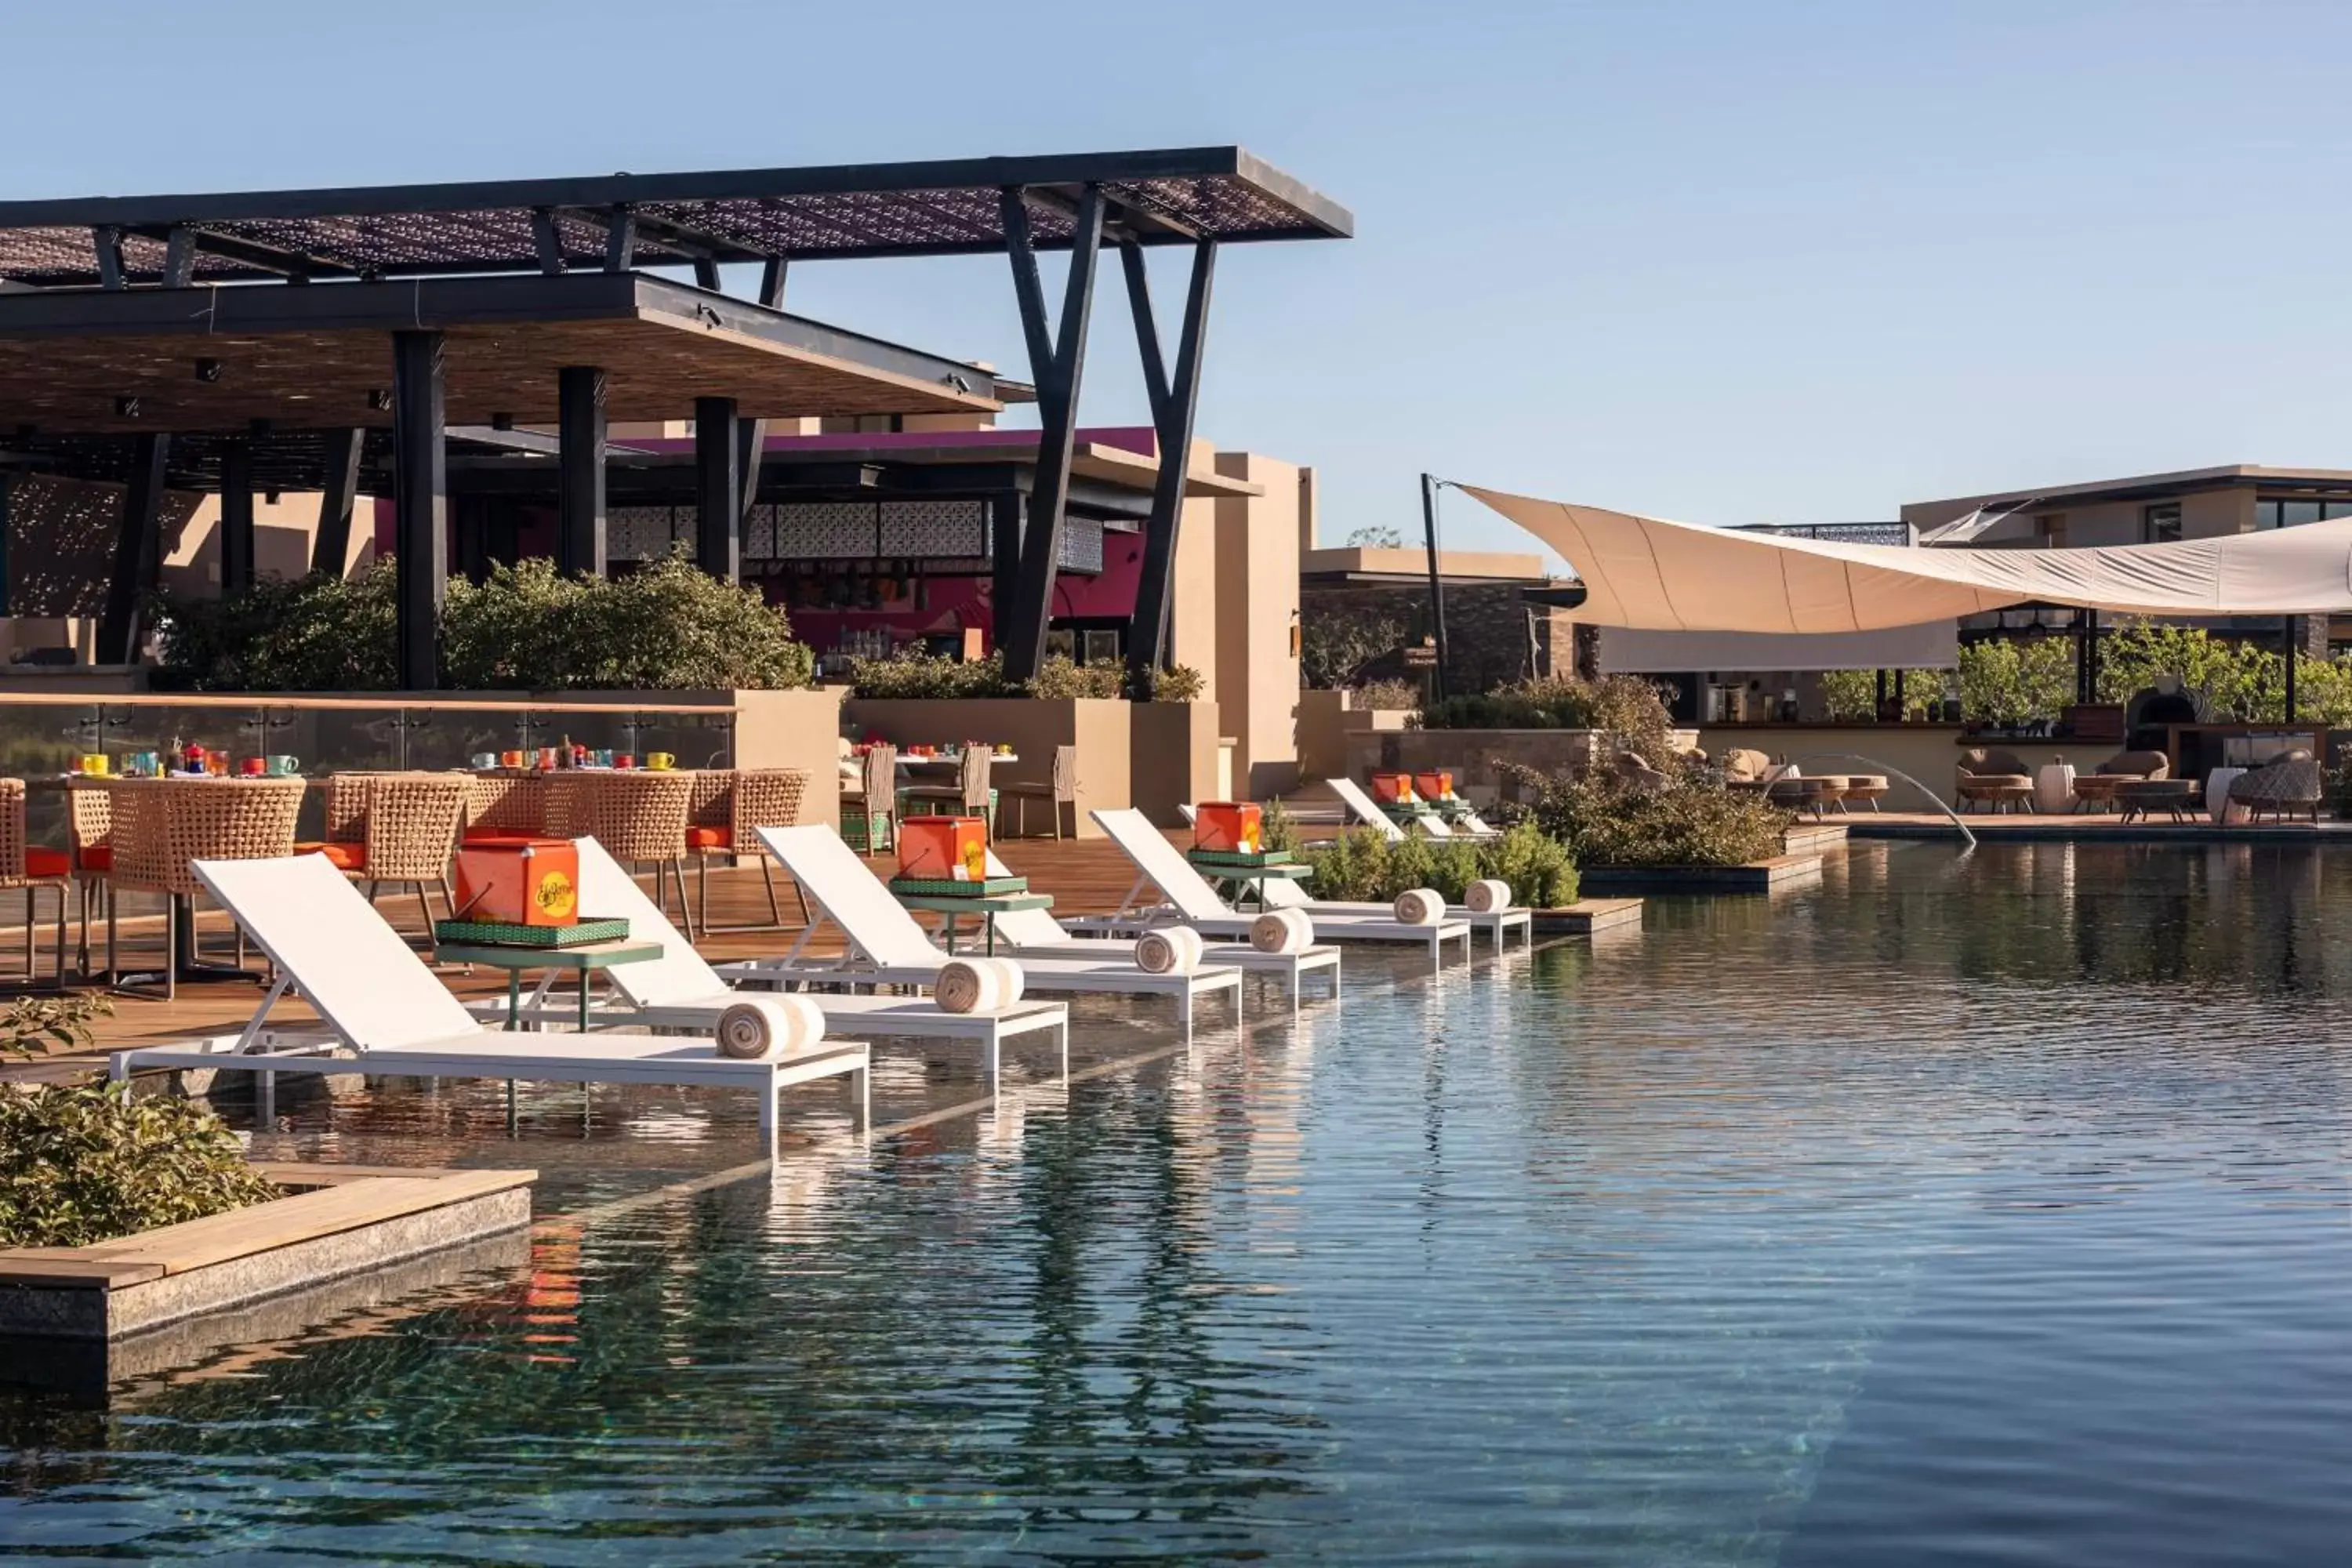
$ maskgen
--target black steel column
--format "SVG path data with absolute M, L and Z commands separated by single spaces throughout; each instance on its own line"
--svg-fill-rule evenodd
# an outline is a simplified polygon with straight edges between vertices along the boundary
M 566 366 L 559 371 L 559 475 L 560 495 L 557 564 L 561 573 L 603 578 L 607 565 L 607 516 L 605 374 L 597 367 Z
M 742 500 L 737 452 L 737 404 L 733 398 L 707 397 L 696 399 L 697 562 L 703 571 L 730 584 L 739 582 Z
M 324 469 L 324 485 L 310 563 L 311 572 L 328 571 L 341 577 L 348 561 L 365 431 L 358 428 L 333 431 L 328 436 Z
M 1445 622 L 1437 519 L 1437 482 L 1432 474 L 1423 473 L 1421 478 L 1433 634 L 1435 647 L 1433 681 L 1434 694 L 1442 701 L 1448 694 L 1449 645 Z
M 989 500 L 989 522 L 991 532 L 992 642 L 1000 651 L 1005 645 L 1008 616 L 1017 605 L 1025 496 L 1017 490 L 1000 493 Z
M 142 598 L 155 586 L 161 560 L 159 525 L 170 437 L 162 434 L 142 434 L 134 438 L 132 463 L 123 499 L 113 564 L 98 637 L 97 658 L 100 663 L 129 664 L 136 658 Z
M 1041 416 L 1038 460 L 1030 494 L 1029 525 L 1024 531 L 1016 602 L 997 606 L 999 636 L 1008 678 L 1020 681 L 1034 676 L 1044 660 L 1068 493 L 1076 416 L 1104 216 L 1102 191 L 1087 184 L 1075 218 L 1068 272 L 1058 332 L 1048 334 L 1042 285 L 1022 191 L 1010 187 L 1003 193 L 1002 214 Z
M 10 557 L 10 501 L 15 475 L 7 470 L 0 470 L 0 616 L 11 614 L 13 602 Z
M 1204 340 L 1215 254 L 1213 241 L 1197 242 L 1172 378 L 1166 368 L 1149 297 L 1145 260 L 1140 246 L 1130 238 L 1121 243 L 1121 257 L 1154 423 L 1159 460 L 1127 653 L 1129 692 L 1138 700 L 1150 699 L 1152 670 L 1162 662 L 1169 647 L 1172 594 L 1172 563 L 1197 408 L 1200 361 Z
M 219 559 L 221 592 L 225 598 L 246 591 L 254 586 L 257 572 L 257 545 L 250 443 L 239 438 L 221 443 L 220 536 Z
M 432 331 L 403 331 L 393 333 L 394 365 L 394 546 L 397 561 L 397 678 L 404 689 L 432 689 L 438 686 L 437 637 L 446 573 L 446 472 L 442 333 Z
M 1881 668 L 1874 671 L 1874 704 L 1873 713 L 1873 722 L 1885 721 L 1886 718 L 1888 697 L 1888 676 L 1886 668 Z

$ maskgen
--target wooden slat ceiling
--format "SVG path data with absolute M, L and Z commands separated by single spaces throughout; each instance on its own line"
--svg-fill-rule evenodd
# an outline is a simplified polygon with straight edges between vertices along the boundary
M 554 424 L 559 371 L 566 365 L 597 364 L 607 369 L 607 414 L 615 422 L 691 418 L 697 396 L 734 396 L 744 417 L 983 412 L 1001 406 L 989 397 L 673 318 L 643 316 L 604 320 L 509 323 L 445 329 L 446 422 L 486 426 L 503 415 L 523 424 Z M 382 330 L 346 329 L 212 335 L 0 336 L 0 436 L 27 425 L 46 433 L 118 434 L 146 430 L 236 433 L 263 419 L 285 429 L 389 426 L 391 413 L 370 403 L 392 385 L 392 343 Z M 218 362 L 217 380 L 197 379 L 197 358 Z M 136 416 L 118 411 L 122 397 L 137 399 Z

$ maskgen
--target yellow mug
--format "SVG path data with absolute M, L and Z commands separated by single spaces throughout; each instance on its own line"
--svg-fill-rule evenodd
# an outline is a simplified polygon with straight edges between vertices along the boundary
M 79 765 L 80 773 L 91 776 L 106 776 L 109 773 L 109 759 L 103 752 L 81 755 Z
M 653 752 L 646 754 L 646 765 L 649 770 L 665 771 L 671 769 L 675 763 L 674 754 L 664 752 Z

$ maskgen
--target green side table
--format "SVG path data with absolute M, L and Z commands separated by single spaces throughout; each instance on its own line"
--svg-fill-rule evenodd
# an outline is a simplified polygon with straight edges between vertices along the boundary
M 579 1027 L 584 1034 L 590 1027 L 592 974 L 620 964 L 657 960 L 665 951 L 659 942 L 637 938 L 560 949 L 484 943 L 441 943 L 436 946 L 436 958 L 443 963 L 478 964 L 504 970 L 508 973 L 509 1031 L 520 1030 L 520 980 L 526 971 L 552 975 L 569 973 L 579 976 Z
M 959 916 L 973 913 L 981 917 L 985 937 L 985 954 L 994 956 L 994 918 L 1001 913 L 1052 909 L 1054 900 L 1050 895 L 1032 892 L 974 897 L 893 893 L 902 906 L 911 910 L 943 913 L 946 917 L 943 933 L 948 952 L 954 953 Z

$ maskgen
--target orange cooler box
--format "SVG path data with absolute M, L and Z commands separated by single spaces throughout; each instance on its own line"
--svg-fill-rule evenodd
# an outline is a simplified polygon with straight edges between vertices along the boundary
M 897 825 L 900 877 L 932 880 L 984 881 L 987 878 L 984 823 L 978 817 L 928 816 L 905 817 Z
M 568 839 L 515 837 L 503 839 L 487 838 L 462 844 L 455 859 L 456 916 L 459 920 L 536 927 L 567 927 L 578 923 L 579 852 Z
M 1404 773 L 1373 773 L 1370 777 L 1375 800 L 1382 805 L 1406 803 L 1414 800 L 1413 775 Z
M 1263 848 L 1262 811 L 1258 804 L 1213 802 L 1202 804 L 1197 809 L 1195 826 L 1195 849 L 1216 853 L 1258 854 Z
M 1453 778 L 1450 771 L 1419 772 L 1412 775 L 1415 791 L 1422 799 L 1435 801 L 1452 798 L 1454 795 Z

